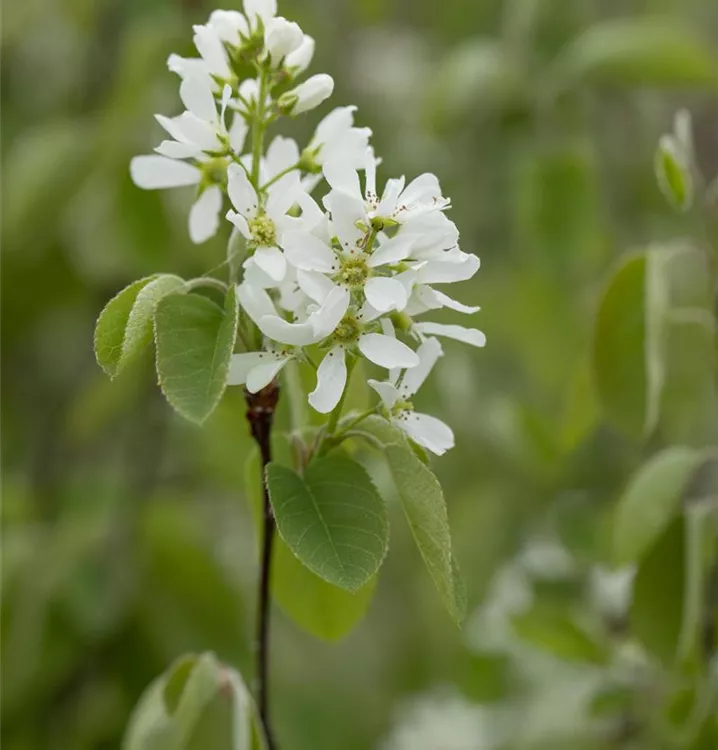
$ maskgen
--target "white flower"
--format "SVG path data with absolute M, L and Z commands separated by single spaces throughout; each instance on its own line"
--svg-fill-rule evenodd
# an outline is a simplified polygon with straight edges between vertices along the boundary
M 412 331 L 419 335 L 420 339 L 426 336 L 439 336 L 449 338 L 481 348 L 485 346 L 486 342 L 486 336 L 482 331 L 457 325 L 442 324 L 430 322 L 415 322 L 412 327 Z
M 211 14 L 207 25 L 215 31 L 222 42 L 236 47 L 242 43 L 243 39 L 249 37 L 249 26 L 246 18 L 241 12 L 233 10 L 215 10 Z
M 303 42 L 304 36 L 298 24 L 289 21 L 282 17 L 274 17 L 266 23 L 264 36 L 266 49 L 273 66 L 277 67 L 286 56 L 299 49 Z
M 440 420 L 429 415 L 415 412 L 409 400 L 415 394 L 426 379 L 437 360 L 442 354 L 441 346 L 436 339 L 431 338 L 424 341 L 417 351 L 419 362 L 417 366 L 404 372 L 403 377 L 383 382 L 369 379 L 368 383 L 379 395 L 392 423 L 401 429 L 415 442 L 436 454 L 441 455 L 454 446 L 454 435 L 450 428 Z
M 408 301 L 410 290 L 405 281 L 395 276 L 385 266 L 396 262 L 396 258 L 405 257 L 404 240 L 399 236 L 387 240 L 372 252 L 373 248 L 364 247 L 369 237 L 362 238 L 362 232 L 354 224 L 351 216 L 342 216 L 339 201 L 335 203 L 329 235 L 337 234 L 341 248 L 334 248 L 330 241 L 323 239 L 308 231 L 289 230 L 284 238 L 284 248 L 287 261 L 301 272 L 298 276 L 298 282 L 308 296 L 318 301 L 335 285 L 353 292 L 361 292 L 376 313 L 387 312 L 391 310 L 403 310 Z M 363 320 L 373 319 L 377 315 L 373 313 Z
M 224 45 L 218 29 L 209 25 L 195 25 L 193 41 L 202 59 L 205 63 L 208 73 L 223 80 L 231 80 L 233 75 Z
M 278 103 L 280 110 L 286 114 L 297 115 L 317 107 L 333 93 L 334 83 L 332 77 L 326 74 L 318 74 L 311 77 L 280 97 Z
M 442 211 L 450 206 L 450 201 L 442 196 L 438 180 L 433 174 L 427 173 L 420 175 L 405 187 L 405 178 L 388 179 L 380 199 L 376 189 L 376 160 L 370 148 L 365 155 L 365 189 L 363 194 L 357 170 L 346 160 L 330 160 L 324 166 L 324 175 L 332 190 L 327 199 L 327 204 L 331 205 L 336 194 L 342 194 L 355 204 L 354 212 L 362 215 L 367 223 L 380 227 L 385 225 L 408 224 L 411 220 L 429 212 Z
M 343 318 L 335 329 L 331 348 L 318 367 L 316 388 L 309 396 L 309 403 L 318 412 L 327 413 L 333 410 L 339 402 L 346 385 L 347 377 L 346 357 L 347 351 L 355 348 L 369 361 L 387 369 L 416 367 L 419 363 L 418 355 L 404 344 L 394 337 L 381 333 L 366 331 L 358 317 L 350 314 Z
M 293 226 L 293 220 L 286 214 L 296 202 L 301 187 L 297 173 L 290 173 L 276 182 L 268 189 L 266 201 L 262 204 L 243 167 L 233 163 L 228 169 L 228 194 L 236 211 L 231 210 L 227 213 L 227 217 L 254 248 L 251 260 L 272 279 L 278 282 L 284 278 L 286 270 L 286 261 L 280 248 L 284 232 Z
M 156 115 L 157 120 L 174 139 L 163 141 L 156 150 L 159 155 L 139 156 L 131 160 L 130 170 L 133 181 L 143 189 L 158 189 L 200 184 L 199 194 L 189 213 L 189 233 L 193 242 L 202 243 L 214 235 L 218 228 L 223 196 L 222 186 L 226 177 L 227 158 L 216 156 L 230 149 L 241 153 L 247 130 L 242 117 L 236 117 L 230 130 L 225 128 L 225 111 L 231 90 L 225 86 L 219 113 L 211 89 L 209 76 L 193 74 L 181 81 L 180 94 L 187 111 L 178 117 L 170 118 Z M 194 163 L 188 163 L 183 159 L 192 159 Z
M 313 137 L 307 149 L 312 155 L 317 164 L 322 165 L 330 161 L 341 160 L 356 169 L 364 168 L 369 139 L 372 134 L 371 129 L 354 127 L 354 113 L 357 108 L 353 106 L 337 107 L 331 112 L 318 124 Z
M 302 42 L 300 46 L 285 57 L 285 66 L 295 76 L 305 71 L 309 66 L 313 58 L 315 49 L 315 40 L 310 36 L 304 33 Z
M 271 19 L 275 17 L 277 10 L 277 5 L 276 0 L 244 0 L 244 10 L 252 30 L 256 30 L 260 22 L 265 28 Z

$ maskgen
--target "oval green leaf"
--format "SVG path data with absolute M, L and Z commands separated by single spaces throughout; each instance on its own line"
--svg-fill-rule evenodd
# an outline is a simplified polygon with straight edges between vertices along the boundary
M 302 478 L 292 470 L 275 463 L 269 464 L 266 474 L 271 501 L 279 532 L 287 545 L 302 563 L 324 580 L 348 591 L 355 592 L 368 582 L 381 566 L 388 546 L 388 523 L 386 509 L 367 473 L 358 463 L 344 456 L 335 455 L 313 461 Z
M 693 183 L 689 164 L 685 152 L 675 136 L 666 135 L 661 138 L 655 157 L 655 171 L 658 184 L 664 196 L 670 205 L 678 211 L 684 213 L 690 209 L 693 203 Z
M 302 629 L 314 636 L 329 641 L 335 641 L 346 635 L 365 614 L 375 590 L 376 578 L 372 579 L 353 594 L 325 581 L 303 565 L 279 536 L 274 543 L 271 577 L 272 594 L 285 614 Z M 255 448 L 250 454 L 245 465 L 245 486 L 248 499 L 251 504 L 256 526 L 260 529 L 262 504 L 261 465 L 258 452 Z
M 225 390 L 229 364 L 235 342 L 238 319 L 238 310 L 234 287 L 230 287 L 223 310 L 205 297 L 197 294 L 169 295 L 158 304 L 155 315 L 155 336 L 157 351 L 157 371 L 162 391 L 175 410 L 190 421 L 201 423 L 213 412 Z
M 656 455 L 640 468 L 630 481 L 616 508 L 614 520 L 614 551 L 616 564 L 625 565 L 639 560 L 663 533 L 680 510 L 682 501 L 691 480 L 703 459 L 699 452 L 686 447 L 671 447 Z

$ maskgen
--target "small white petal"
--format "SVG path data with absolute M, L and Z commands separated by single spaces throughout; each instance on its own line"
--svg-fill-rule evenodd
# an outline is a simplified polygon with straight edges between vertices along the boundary
M 290 323 L 276 315 L 265 316 L 256 321 L 259 328 L 267 337 L 281 343 L 290 344 L 297 346 L 305 346 L 315 343 L 316 339 L 312 323 L 309 321 L 302 323 Z
M 246 138 L 248 131 L 248 126 L 244 118 L 239 113 L 235 113 L 228 134 L 230 145 L 233 151 L 237 154 L 241 154 Z
M 386 217 L 390 216 L 395 210 L 397 205 L 397 201 L 404 187 L 404 177 L 387 180 L 385 187 L 384 192 L 375 212 L 377 216 Z
M 276 247 L 258 247 L 255 251 L 252 257 L 259 268 L 269 275 L 273 279 L 278 282 L 282 281 L 286 272 L 286 260 L 281 250 Z
M 226 53 L 219 35 L 216 30 L 207 26 L 194 25 L 194 29 L 195 33 L 193 39 L 195 46 L 206 63 L 210 72 L 224 78 L 230 78 L 232 74 L 228 64 Z
M 324 164 L 323 169 L 324 176 L 331 188 L 351 197 L 358 201 L 362 201 L 362 194 L 358 175 L 356 170 L 349 164 L 345 162 L 332 161 Z
M 372 362 L 387 369 L 396 368 L 410 368 L 419 365 L 419 358 L 415 352 L 402 342 L 392 337 L 376 333 L 370 333 L 361 335 L 358 341 L 358 347 L 363 355 Z
M 219 215 L 222 205 L 222 192 L 219 186 L 211 186 L 204 190 L 191 209 L 189 216 L 189 231 L 191 240 L 197 244 L 203 243 L 215 234 L 219 225 Z
M 183 138 L 186 142 L 192 143 L 202 150 L 207 151 L 213 151 L 218 149 L 221 145 L 218 139 L 218 130 L 217 126 L 199 118 L 191 112 L 188 111 L 176 118 L 176 122 L 182 132 Z
M 310 316 L 309 321 L 313 327 L 315 334 L 315 340 L 319 341 L 326 337 L 333 332 L 346 313 L 350 303 L 351 295 L 346 289 L 335 286 L 327 296 L 319 309 Z
M 476 329 L 471 329 L 456 325 L 448 325 L 429 322 L 422 322 L 414 324 L 414 328 L 420 333 L 424 334 L 441 336 L 457 340 L 478 347 L 484 347 L 486 342 L 486 337 L 484 333 Z
M 480 262 L 477 256 L 462 253 L 463 258 L 459 262 L 438 260 L 430 260 L 423 265 L 418 274 L 418 282 L 423 284 L 444 283 L 450 283 L 467 280 L 474 276 L 480 266 Z
M 241 306 L 244 310 L 255 323 L 259 324 L 260 319 L 271 316 L 276 316 L 276 309 L 269 295 L 265 290 L 245 281 L 237 287 L 237 296 Z
M 290 359 L 289 357 L 276 355 L 271 355 L 275 361 L 264 361 L 249 372 L 246 381 L 246 388 L 251 393 L 257 393 L 271 383 L 277 375 Z
M 244 0 L 244 11 L 249 21 L 252 26 L 256 25 L 257 17 L 262 20 L 265 25 L 272 18 L 276 15 L 277 9 L 277 4 L 276 0 Z
M 282 243 L 288 262 L 298 269 L 306 271 L 315 271 L 329 274 L 338 270 L 338 262 L 334 252 L 319 239 L 308 232 L 298 231 L 289 231 L 283 237 Z
M 160 189 L 192 185 L 199 183 L 201 176 L 200 170 L 190 164 L 158 155 L 137 156 L 130 161 L 130 171 L 132 179 L 138 187 L 146 189 Z
M 297 270 L 297 281 L 300 288 L 305 295 L 318 304 L 322 304 L 328 295 L 336 286 L 330 279 L 320 273 Z
M 366 216 L 363 201 L 336 190 L 332 190 L 324 199 L 325 205 L 331 213 L 332 225 L 344 251 L 348 252 L 355 248 L 363 234 L 362 230 L 358 228 L 357 222 L 366 220 Z
M 347 373 L 345 358 L 345 350 L 338 345 L 328 352 L 317 369 L 317 385 L 314 391 L 309 394 L 309 403 L 317 411 L 321 413 L 327 413 L 333 410 L 339 401 L 346 385 Z
M 247 221 L 242 215 L 232 210 L 228 210 L 226 217 L 246 239 L 251 239 L 251 234 Z
M 250 371 L 255 367 L 262 363 L 262 353 L 258 352 L 251 352 L 249 353 L 236 353 L 231 356 L 227 380 L 227 385 L 244 385 Z
M 228 193 L 232 203 L 238 212 L 248 219 L 254 218 L 258 209 L 258 200 L 256 192 L 249 180 L 245 171 L 239 164 L 230 164 L 227 170 L 228 180 Z
M 182 78 L 192 75 L 201 75 L 206 74 L 210 71 L 207 64 L 204 59 L 196 58 L 184 58 L 172 53 L 168 58 L 167 62 L 167 66 L 170 71 L 176 73 Z
M 370 387 L 378 393 L 384 405 L 390 410 L 400 398 L 399 392 L 392 383 L 383 381 L 378 381 L 370 378 L 367 382 Z
M 298 49 L 288 55 L 285 59 L 285 66 L 289 69 L 294 69 L 295 74 L 303 72 L 309 65 L 314 55 L 315 47 L 315 40 L 310 36 L 305 33 L 302 42 Z
M 170 140 L 164 140 L 159 146 L 155 148 L 155 152 L 163 156 L 174 159 L 198 158 L 202 155 L 202 151 L 196 145 Z
M 406 371 L 403 379 L 399 387 L 399 391 L 402 398 L 407 399 L 414 395 L 429 375 L 435 364 L 443 354 L 441 346 L 438 340 L 434 338 L 430 338 L 423 342 L 416 352 L 419 358 L 419 365 Z
M 266 173 L 266 180 L 272 179 L 281 172 L 297 164 L 300 158 L 299 147 L 294 139 L 276 136 L 270 144 L 267 150 L 265 159 Z
M 213 85 L 212 79 L 207 75 L 195 75 L 184 78 L 180 86 L 180 97 L 187 110 L 200 119 L 209 122 L 217 122 L 217 109 L 212 91 Z
M 157 121 L 170 136 L 177 141 L 183 142 L 187 142 L 181 126 L 181 121 L 179 117 L 170 118 L 156 113 L 155 118 Z
M 282 98 L 289 102 L 293 102 L 291 109 L 291 115 L 297 115 L 310 110 L 318 106 L 329 97 L 333 93 L 334 83 L 332 77 L 326 74 L 316 74 L 305 81 L 290 91 L 280 97 L 280 107 L 282 104 Z
M 407 290 L 401 282 L 393 278 L 385 277 L 375 277 L 368 280 L 365 285 L 364 289 L 367 301 L 377 310 L 381 312 L 387 312 L 391 310 L 403 310 L 407 303 L 408 299 Z
M 429 415 L 412 412 L 403 412 L 401 417 L 391 420 L 399 427 L 414 441 L 437 455 L 441 455 L 454 446 L 455 442 L 452 430 L 440 420 Z
M 368 262 L 369 267 L 375 268 L 384 265 L 389 265 L 397 263 L 409 257 L 411 253 L 415 238 L 411 236 L 407 236 L 400 233 L 394 237 L 381 243 L 372 254 Z
M 301 191 L 301 182 L 298 172 L 293 172 L 284 176 L 271 186 L 268 191 L 266 206 L 266 212 L 268 216 L 276 222 L 284 216 L 287 212 L 296 202 L 297 196 Z

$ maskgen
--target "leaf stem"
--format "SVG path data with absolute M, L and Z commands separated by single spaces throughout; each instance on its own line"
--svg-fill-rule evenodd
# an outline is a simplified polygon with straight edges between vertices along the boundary
M 298 162 L 282 170 L 260 187 L 260 192 L 264 192 L 271 186 L 277 182 L 283 177 L 292 172 L 299 169 L 299 162 Z
M 266 468 L 271 460 L 271 433 L 274 416 L 280 393 L 278 384 L 274 381 L 254 395 L 245 390 L 245 399 L 247 406 L 247 417 L 252 435 L 260 451 L 262 472 L 263 504 L 260 568 L 257 605 L 256 658 L 256 688 L 258 708 L 269 750 L 277 750 L 269 717 L 269 678 L 270 634 L 270 590 L 272 551 L 276 527 L 266 481 Z

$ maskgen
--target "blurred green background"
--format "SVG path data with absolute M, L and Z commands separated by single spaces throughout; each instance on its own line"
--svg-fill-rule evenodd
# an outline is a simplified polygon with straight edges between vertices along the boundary
M 482 305 L 476 324 L 489 336 L 485 351 L 446 343 L 446 355 L 418 404 L 454 426 L 458 447 L 433 464 L 445 487 L 457 554 L 467 583 L 470 615 L 462 633 L 446 617 L 397 507 L 392 509 L 392 547 L 366 618 L 343 641 L 327 644 L 305 633 L 275 609 L 272 658 L 273 712 L 282 748 L 481 750 L 488 748 L 653 748 L 699 746 L 695 740 L 647 729 L 622 702 L 607 710 L 596 698 L 612 679 L 601 659 L 586 658 L 586 643 L 569 644 L 561 660 L 516 643 L 505 613 L 532 594 L 620 634 L 623 581 L 604 569 L 606 515 L 627 477 L 650 451 L 604 425 L 592 395 L 588 369 L 593 313 L 608 270 L 619 255 L 634 247 L 698 231 L 666 206 L 652 176 L 655 145 L 680 106 L 693 112 L 699 161 L 710 178 L 718 171 L 718 4 L 711 0 L 282 0 L 279 10 L 318 40 L 312 72 L 329 71 L 338 84 L 331 105 L 358 104 L 358 125 L 371 126 L 384 175 L 433 171 L 439 176 L 466 249 L 482 257 L 482 271 L 456 293 L 463 302 Z M 204 22 L 215 5 L 203 0 L 7 0 L 2 17 L 2 356 L 3 500 L 2 739 L 7 750 L 80 750 L 117 748 L 130 711 L 148 682 L 184 651 L 212 650 L 250 676 L 256 546 L 243 489 L 244 461 L 250 449 L 240 391 L 229 392 L 204 430 L 175 417 L 158 392 L 149 361 L 111 384 L 93 361 L 92 335 L 95 318 L 111 295 L 138 277 L 163 270 L 191 278 L 223 262 L 228 232 L 197 248 L 188 239 L 185 219 L 192 191 L 143 192 L 129 181 L 128 160 L 159 142 L 153 113 L 179 113 L 178 80 L 164 65 L 170 51 L 192 56 L 191 24 Z M 320 112 L 295 122 L 293 135 L 306 141 Z

